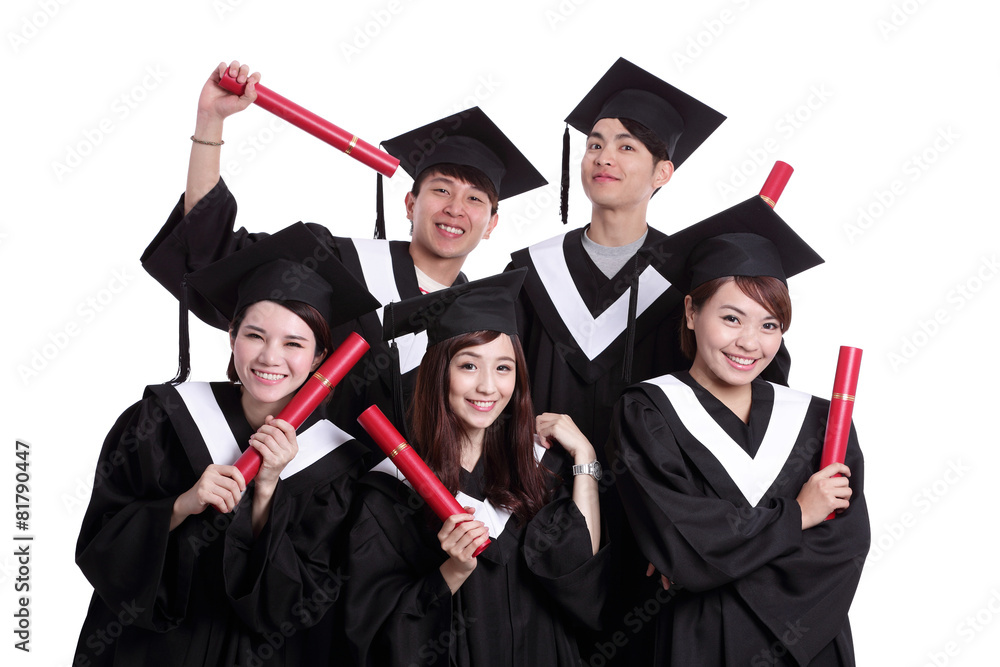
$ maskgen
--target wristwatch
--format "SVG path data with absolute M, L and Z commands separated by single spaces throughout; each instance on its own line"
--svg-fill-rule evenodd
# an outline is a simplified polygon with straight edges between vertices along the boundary
M 602 474 L 602 468 L 600 463 L 596 460 L 588 464 L 580 465 L 574 465 L 572 468 L 573 476 L 578 475 L 585 474 L 593 476 L 595 480 L 600 481 Z

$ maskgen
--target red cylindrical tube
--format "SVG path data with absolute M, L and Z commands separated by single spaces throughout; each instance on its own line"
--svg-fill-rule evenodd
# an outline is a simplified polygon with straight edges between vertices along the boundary
M 257 95 L 256 104 L 349 155 L 387 177 L 391 177 L 399 165 L 399 160 L 356 136 L 344 130 L 258 83 L 255 87 Z M 241 84 L 227 72 L 222 75 L 219 85 L 230 92 L 240 95 L 244 92 L 245 84 Z
M 793 171 L 792 167 L 786 163 L 781 161 L 776 161 L 760 192 L 759 196 L 773 208 L 779 198 Z
M 289 423 L 293 428 L 298 429 L 307 418 L 328 395 L 344 376 L 360 359 L 369 348 L 367 342 L 354 331 L 347 338 L 324 362 L 276 417 Z M 255 448 L 249 447 L 234 464 L 240 471 L 247 484 L 258 474 L 262 458 Z
M 858 348 L 841 346 L 837 367 L 820 465 L 820 470 L 835 462 L 844 463 L 846 452 L 852 421 L 852 416 L 859 375 L 862 350 Z M 833 518 L 836 514 L 830 514 L 827 519 Z
M 412 485 L 414 489 L 442 521 L 453 515 L 466 512 L 463 508 L 425 463 L 384 415 L 378 407 L 373 405 L 359 416 L 358 421 L 372 437 L 383 451 Z M 488 538 L 472 555 L 476 558 L 490 543 Z

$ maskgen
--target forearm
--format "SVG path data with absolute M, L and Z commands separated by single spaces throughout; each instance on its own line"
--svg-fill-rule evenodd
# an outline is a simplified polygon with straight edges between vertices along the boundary
M 223 119 L 208 113 L 199 111 L 193 137 L 199 141 L 192 141 L 184 200 L 184 214 L 189 213 L 194 207 L 216 184 L 220 178 L 221 146 L 223 131 Z M 213 142 L 221 145 L 212 145 L 198 142 Z
M 255 539 L 263 529 L 269 519 L 272 501 L 275 489 L 274 485 L 260 484 L 254 488 L 252 502 L 251 517 L 252 531 Z
M 586 474 L 574 475 L 572 497 L 574 502 L 584 517 L 590 534 L 593 554 L 597 554 L 600 544 L 600 523 L 599 490 L 598 482 L 592 475 Z M 591 447 L 589 452 L 578 452 L 575 456 L 574 465 L 586 465 L 596 460 L 596 454 Z

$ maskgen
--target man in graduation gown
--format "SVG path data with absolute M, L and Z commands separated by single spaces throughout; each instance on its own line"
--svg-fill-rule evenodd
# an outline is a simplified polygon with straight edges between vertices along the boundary
M 602 465 L 608 467 L 603 446 L 608 437 L 612 410 L 623 389 L 632 382 L 688 367 L 678 341 L 682 296 L 650 261 L 647 252 L 667 236 L 646 223 L 648 200 L 726 118 L 715 110 L 624 59 L 619 59 L 569 115 L 565 122 L 586 135 L 587 147 L 581 166 L 582 186 L 592 204 L 590 224 L 512 254 L 512 267 L 528 267 L 521 300 L 522 311 L 519 328 L 531 374 L 533 399 L 537 410 L 569 414 L 596 446 Z M 644 664 L 652 650 L 649 622 L 635 622 L 634 609 L 655 601 L 656 588 L 645 576 L 646 564 L 637 550 L 613 487 L 616 471 L 610 469 L 602 482 L 602 512 L 608 523 L 615 565 L 603 636 L 580 648 L 619 664 Z M 564 170 L 568 159 L 568 135 L 564 142 Z
M 255 435 L 239 384 L 189 382 L 147 386 L 142 399 L 124 412 L 108 434 L 100 455 L 92 495 L 79 535 L 75 560 L 95 590 L 79 639 L 73 665 L 236 666 L 327 664 L 331 661 L 330 631 L 338 625 L 329 612 L 343 584 L 342 560 L 349 525 L 347 521 L 356 482 L 371 465 L 368 448 L 315 412 L 296 430 L 297 451 L 279 472 L 263 517 L 253 518 L 260 507 L 262 475 L 250 482 L 229 514 L 206 506 L 200 513 L 184 514 L 178 508 L 179 498 L 192 490 L 212 464 L 230 469 Z M 314 237 L 300 224 L 190 275 L 191 285 L 221 312 L 232 316 L 260 300 L 275 301 L 274 290 L 282 287 L 284 300 L 310 305 L 332 326 L 378 307 L 377 301 L 334 259 L 317 264 L 294 286 L 280 279 L 297 261 L 313 257 Z M 332 287 L 350 290 L 345 297 Z
M 467 255 L 496 227 L 498 201 L 546 184 L 543 178 L 513 144 L 477 106 L 383 142 L 385 149 L 400 159 L 402 168 L 415 179 L 414 188 L 406 197 L 406 211 L 413 227 L 411 242 L 334 237 L 323 225 L 307 223 L 317 239 L 317 254 L 333 252 L 383 305 L 467 281 L 461 269 Z M 207 81 L 201 94 L 185 193 L 141 258 L 144 268 L 176 297 L 183 298 L 183 274 L 200 268 L 268 235 L 235 228 L 237 202 L 220 176 L 220 149 L 224 117 L 246 108 L 255 98 L 253 87 L 260 75 L 248 75 L 248 68 L 233 62 L 227 70 L 247 87 L 242 97 L 228 92 L 216 84 L 227 67 L 221 64 Z M 381 309 L 346 325 L 366 339 L 372 348 L 341 382 L 341 390 L 329 406 L 329 417 L 342 428 L 366 441 L 368 437 L 356 423 L 357 415 L 372 404 L 378 405 L 396 424 L 404 424 L 403 407 L 412 388 L 413 374 L 426 346 L 426 339 L 416 335 L 397 339 L 398 354 L 381 340 Z M 190 294 L 190 310 L 208 324 L 224 329 L 227 322 L 197 294 Z M 392 369 L 397 360 L 402 373 L 402 388 L 394 388 Z

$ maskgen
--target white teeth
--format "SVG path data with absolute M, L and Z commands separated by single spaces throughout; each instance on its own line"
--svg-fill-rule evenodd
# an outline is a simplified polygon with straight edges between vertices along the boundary
M 285 376 L 281 374 L 274 374 L 261 372 L 254 370 L 254 374 L 263 379 L 272 381 L 276 381 L 284 378 Z
M 437 226 L 442 229 L 450 233 L 457 234 L 464 234 L 464 230 L 447 225 L 443 224 L 438 224 Z
M 753 364 L 755 360 L 751 359 L 743 358 L 732 355 L 727 354 L 726 356 L 733 361 L 738 364 L 743 365 L 749 365 Z
M 491 407 L 496 401 L 474 401 L 469 401 L 478 407 Z

